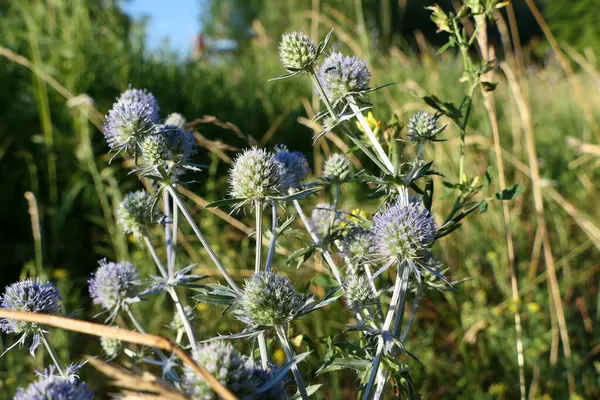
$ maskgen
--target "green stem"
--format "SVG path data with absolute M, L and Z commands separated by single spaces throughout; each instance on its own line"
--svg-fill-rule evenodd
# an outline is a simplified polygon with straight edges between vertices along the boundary
M 136 329 L 137 330 L 141 333 L 146 334 L 146 332 L 137 318 L 133 312 L 129 304 L 125 304 L 123 308 L 124 308 L 131 321 Z M 155 347 L 152 347 L 153 351 L 157 354 L 162 361 L 164 361 L 168 360 L 168 357 L 159 349 Z
M 325 104 L 329 112 L 331 117 L 336 119 L 337 121 L 337 116 L 333 109 L 332 105 L 329 100 L 323 89 L 321 84 L 312 66 L 309 72 L 312 80 L 322 100 Z
M 255 227 L 256 231 L 255 262 L 255 273 L 260 273 L 262 250 L 262 216 L 263 209 L 261 200 L 255 200 Z
M 356 116 L 363 130 L 371 142 L 374 148 L 380 159 L 384 164 L 387 167 L 388 171 L 391 175 L 395 175 L 395 169 L 391 161 L 379 142 L 359 108 L 356 104 L 355 99 L 351 96 L 347 96 L 348 101 L 351 108 L 353 112 Z
M 277 336 L 284 351 L 288 362 L 293 362 L 295 356 L 287 338 L 287 333 L 285 327 L 277 326 L 275 328 Z M 295 363 L 291 368 L 292 372 L 298 388 L 298 390 L 303 400 L 307 400 L 308 396 L 305 385 L 299 370 Z
M 203 235 L 197 225 L 174 189 L 170 186 L 166 186 L 167 189 L 190 225 L 211 259 L 217 268 L 229 285 L 239 296 L 243 293 L 229 274 L 221 263 Z
M 44 333 L 41 333 L 40 336 L 41 340 L 48 352 L 54 364 L 59 372 L 61 376 L 66 377 L 65 374 L 66 374 L 66 370 L 64 366 L 61 362 L 58 356 L 53 347 Z
M 272 235 L 268 253 L 265 267 L 265 271 L 268 272 L 271 270 L 271 266 L 275 252 L 278 233 L 277 232 L 278 219 L 277 214 L 277 202 L 272 200 L 272 218 L 271 235 Z
M 411 309 L 411 313 L 408 321 L 401 334 L 399 338 L 400 342 L 404 343 L 412 326 L 416 318 L 416 314 L 420 305 L 422 297 L 424 285 L 420 284 L 418 289 L 415 295 Z
M 328 250 L 322 246 L 321 240 L 316 233 L 313 228 L 310 222 L 304 213 L 297 199 L 292 201 L 295 207 L 297 212 L 301 219 L 314 244 L 319 248 L 322 253 L 324 258 L 329 266 L 337 282 L 343 287 L 344 282 L 342 278 L 339 270 Z

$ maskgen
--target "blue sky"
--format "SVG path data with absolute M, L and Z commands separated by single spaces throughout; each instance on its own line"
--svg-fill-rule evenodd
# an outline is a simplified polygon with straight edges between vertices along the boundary
M 164 38 L 168 39 L 170 47 L 181 54 L 185 55 L 189 53 L 193 47 L 194 39 L 195 35 L 199 33 L 200 27 L 199 16 L 200 18 L 200 0 L 128 0 L 123 3 L 123 8 L 128 14 L 137 19 L 146 16 L 150 18 L 148 23 L 147 36 L 148 45 L 152 49 L 160 47 Z

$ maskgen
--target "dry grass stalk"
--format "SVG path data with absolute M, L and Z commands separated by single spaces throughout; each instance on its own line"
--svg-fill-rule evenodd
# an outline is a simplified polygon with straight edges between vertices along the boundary
M 519 308 L 521 301 L 518 286 L 518 270 L 515 261 L 514 241 L 511 231 L 511 218 L 508 202 L 502 202 L 504 226 L 507 248 L 508 266 L 511 285 L 512 299 L 516 306 L 514 316 L 516 336 L 516 340 L 517 358 L 519 370 L 519 383 L 521 400 L 526 400 L 525 366 L 521 319 Z M 503 190 L 507 188 L 506 178 L 501 146 L 499 129 L 495 104 L 494 92 L 482 90 L 484 104 L 488 113 L 492 129 L 495 156 L 500 184 L 500 189 Z M 483 29 L 480 29 L 476 39 L 483 59 L 489 62 L 495 59 L 495 51 L 493 47 L 489 46 L 487 34 L 487 25 L 485 21 L 485 17 L 480 15 L 476 17 L 477 23 L 482 25 Z M 492 69 L 482 77 L 488 82 L 494 82 L 494 73 Z
M 87 362 L 110 379 L 110 385 L 124 389 L 122 392 L 128 396 L 125 398 L 154 399 L 179 400 L 189 400 L 189 397 L 180 392 L 179 390 L 165 381 L 145 371 L 138 371 L 137 373 L 120 365 L 104 361 L 92 356 L 87 356 Z M 136 392 L 130 393 L 131 389 Z
M 144 334 L 133 331 L 110 327 L 100 324 L 53 315 L 16 311 L 4 309 L 0 308 L 0 318 L 5 318 L 37 323 L 71 331 L 79 332 L 94 336 L 111 338 L 126 342 L 158 348 L 170 352 L 174 353 L 187 365 L 201 376 L 219 396 L 226 400 L 236 400 L 237 398 L 224 386 L 207 371 L 196 363 L 186 351 L 168 339 L 163 337 L 151 334 Z
M 507 77 L 512 92 L 518 106 L 525 132 L 526 146 L 535 207 L 537 216 L 537 220 L 542 237 L 542 244 L 546 266 L 550 295 L 550 299 L 554 309 L 551 315 L 555 315 L 557 321 L 565 358 L 570 361 L 572 357 L 567 325 L 551 247 L 551 243 L 545 218 L 541 180 L 532 119 L 531 111 L 521 89 L 521 85 L 510 66 L 505 63 L 501 63 L 501 67 Z M 569 372 L 568 377 L 569 391 L 574 394 L 575 386 L 573 373 Z M 555 365 L 557 358 L 555 350 L 551 362 Z

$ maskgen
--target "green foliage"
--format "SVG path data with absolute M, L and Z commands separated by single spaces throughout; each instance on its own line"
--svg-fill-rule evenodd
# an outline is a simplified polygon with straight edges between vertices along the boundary
M 599 226 L 600 214 L 595 207 L 600 170 L 564 145 L 567 135 L 591 142 L 592 130 L 561 73 L 550 66 L 525 77 L 542 172 L 549 185 L 546 201 L 553 255 L 556 259 L 574 357 L 570 365 L 561 354 L 555 367 L 549 364 L 552 322 L 544 268 L 531 259 L 537 228 L 518 109 L 505 80 L 499 80 L 495 93 L 502 143 L 509 161 L 508 181 L 521 184 L 511 193 L 500 192 L 496 178 L 484 190 L 487 196 L 507 198 L 525 189 L 511 204 L 522 304 L 511 304 L 500 201 L 490 202 L 485 216 L 465 223 L 452 241 L 441 241 L 445 265 L 456 265 L 448 273 L 453 280 L 472 277 L 453 292 L 431 292 L 415 326 L 420 334 L 409 337 L 405 348 L 417 352 L 424 368 L 411 361 L 413 379 L 423 397 L 461 398 L 466 392 L 473 399 L 517 398 L 518 372 L 514 347 L 514 308 L 522 311 L 527 380 L 539 373 L 538 397 L 567 398 L 566 371 L 576 372 L 577 392 L 585 398 L 598 398 L 597 366 L 588 356 L 596 344 L 597 326 L 590 333 L 585 318 L 598 319 L 597 243 L 550 194 L 555 189 L 593 225 Z M 27 58 L 74 94 L 88 94 L 102 115 L 128 83 L 151 90 L 165 107 L 163 116 L 177 109 L 189 121 L 207 114 L 237 124 L 243 133 L 260 138 L 270 127 L 279 124 L 271 143 L 286 143 L 291 150 L 309 151 L 311 131 L 296 122 L 307 113 L 296 99 L 311 96 L 311 89 L 300 79 L 280 85 L 266 82 L 281 73 L 276 45 L 279 32 L 308 26 L 310 20 L 300 13 L 309 2 L 271 2 L 260 20 L 271 40 L 265 43 L 249 39 L 239 54 L 224 56 L 222 60 L 178 60 L 170 51 L 149 55 L 140 39 L 141 32 L 111 1 L 40 1 L 0 3 L 2 45 Z M 132 261 L 145 273 L 151 272 L 150 260 L 138 251 L 131 251 L 110 216 L 124 194 L 135 186 L 116 165 L 109 166 L 100 132 L 89 120 L 91 109 L 71 106 L 49 83 L 19 64 L 3 57 L 0 67 L 0 173 L 4 187 L 0 194 L 0 220 L 9 233 L 0 244 L 5 283 L 14 282 L 18 274 L 35 275 L 30 219 L 22 192 L 33 191 L 39 202 L 44 254 L 41 273 L 52 276 L 64 297 L 65 310 L 86 309 L 79 317 L 91 319 L 94 313 L 82 299 L 87 298 L 85 280 L 101 255 L 116 259 L 130 252 Z M 439 56 L 391 53 L 362 48 L 371 53 L 370 66 L 378 83 L 398 82 L 370 96 L 379 119 L 393 110 L 403 124 L 415 110 L 448 109 L 460 121 L 462 62 L 449 53 Z M 324 320 L 344 324 L 344 304 L 337 304 L 297 322 L 297 330 L 315 332 L 314 342 L 299 334 L 296 351 L 316 351 L 302 365 L 304 375 L 316 373 L 318 356 L 332 355 L 343 342 Z M 245 270 L 251 242 L 240 232 L 203 210 L 197 220 L 215 242 L 214 249 L 226 253 L 227 264 Z M 488 115 L 477 94 L 469 126 L 466 170 L 484 177 L 491 154 Z M 32 370 L 40 367 L 40 360 L 24 357 L 25 352 L 12 351 L 0 359 L 0 389 L 12 394 L 17 385 L 30 380 Z M 207 193 L 209 201 L 224 197 L 226 190 L 225 166 L 214 153 L 203 151 L 196 157 L 202 164 L 211 164 L 190 187 L 195 193 Z M 80 357 L 83 353 L 100 354 L 100 345 L 94 338 L 53 330 L 53 340 L 63 359 Z M 459 129 L 449 116 L 444 136 L 449 141 L 429 156 L 456 176 Z M 219 317 L 219 313 L 199 307 L 196 324 L 199 338 L 209 338 L 216 332 L 239 331 L 241 326 Z M 340 371 L 317 377 L 323 398 L 336 398 L 356 387 L 355 374 Z M 150 332 L 164 332 L 173 314 L 161 299 L 140 304 L 144 323 Z M 377 207 L 375 200 L 366 198 L 364 185 L 349 184 L 343 209 L 351 210 L 359 206 L 372 213 Z M 564 18 L 569 40 L 581 47 L 595 42 L 586 36 L 597 24 Z M 246 145 L 233 132 L 202 124 L 198 128 L 204 136 L 241 147 Z M 573 10 L 551 11 L 568 3 L 580 12 L 582 21 L 593 16 L 593 11 L 579 10 L 580 2 L 550 1 L 547 10 L 551 25 Z M 355 2 L 341 1 L 333 4 L 348 17 L 351 36 L 357 38 Z M 104 378 L 87 366 L 81 373 L 96 391 L 108 392 Z M 313 170 L 321 170 L 325 144 L 322 138 L 310 153 Z M 399 3 L 383 1 L 374 5 L 365 1 L 363 5 L 366 21 L 376 19 L 380 4 Z M 223 303 L 229 300 L 214 287 L 202 298 Z M 191 252 L 180 256 L 207 267 L 207 257 Z M 312 268 L 290 268 L 285 272 L 303 277 L 312 276 Z M 435 198 L 448 195 L 440 179 L 435 177 Z M 588 90 L 584 101 L 599 105 L 598 91 Z M 245 30 L 256 14 L 236 16 Z M 284 247 L 295 250 L 295 234 L 290 233 Z M 267 3 L 238 1 L 239 12 L 251 12 L 244 5 Z M 328 275 L 317 275 L 313 282 L 321 288 Z M 425 106 L 421 99 L 427 92 L 436 95 Z M 582 74 L 581 83 L 593 87 L 592 78 Z M 285 256 L 277 255 L 274 262 L 284 268 Z M 56 164 L 56 176 L 52 178 L 48 163 Z M 232 238 L 242 241 L 238 248 L 231 248 Z M 335 47 L 346 50 L 347 43 L 336 41 Z M 320 38 L 330 29 L 320 25 Z M 370 161 L 363 156 L 359 161 L 369 166 Z M 440 209 L 438 219 L 449 213 Z
M 600 12 L 598 1 L 594 0 L 580 0 L 576 1 L 566 0 L 543 0 L 543 8 L 544 14 L 553 33 L 560 44 L 566 43 L 580 51 L 587 49 L 592 50 L 596 56 L 600 55 L 600 26 L 597 22 L 600 17 Z

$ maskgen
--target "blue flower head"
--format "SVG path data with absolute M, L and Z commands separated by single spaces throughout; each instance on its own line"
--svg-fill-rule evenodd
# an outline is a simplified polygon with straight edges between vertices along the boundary
M 431 214 L 420 201 L 410 200 L 406 191 L 397 197 L 396 201 L 387 207 L 381 210 L 374 216 L 372 231 L 376 254 L 387 260 L 417 262 L 430 254 L 430 248 L 434 241 L 437 229 L 436 224 Z
M 62 299 L 56 287 L 51 282 L 43 282 L 39 278 L 35 280 L 29 279 L 20 281 L 6 287 L 5 293 L 1 298 L 1 307 L 9 310 L 50 314 L 60 314 L 62 311 L 61 303 Z M 15 344 L 22 345 L 30 335 L 34 339 L 30 348 L 30 352 L 33 356 L 35 351 L 40 342 L 42 332 L 44 332 L 41 327 L 36 324 L 31 322 L 6 319 L 0 319 L 0 330 L 6 333 L 12 333 L 21 336 Z
M 325 58 L 320 68 L 318 76 L 325 92 L 329 99 L 333 102 L 350 93 L 360 92 L 368 89 L 371 74 L 364 61 L 354 56 L 345 56 L 338 52 L 333 52 Z
M 286 146 L 275 146 L 275 156 L 285 167 L 285 189 L 294 188 L 298 188 L 311 170 L 304 154 L 298 151 L 290 152 Z
M 139 289 L 139 276 L 138 272 L 130 262 L 123 261 L 118 263 L 112 262 L 108 262 L 104 259 L 99 261 L 99 267 L 89 281 L 89 291 L 94 304 L 100 305 L 107 311 L 111 312 L 111 318 L 116 315 L 124 304 L 137 296 Z
M 65 376 L 59 375 L 54 373 L 54 367 L 50 368 L 38 374 L 38 379 L 26 388 L 19 388 L 13 400 L 91 400 L 95 397 L 89 390 L 85 382 L 80 381 L 78 377 L 71 371 Z
M 132 151 L 136 153 L 137 149 L 143 138 L 153 131 L 154 125 L 159 122 L 158 115 L 159 109 L 156 100 L 153 95 L 144 90 L 128 89 L 113 105 L 106 117 L 106 122 L 104 126 L 104 134 L 108 143 L 112 150 L 116 152 L 125 151 Z

